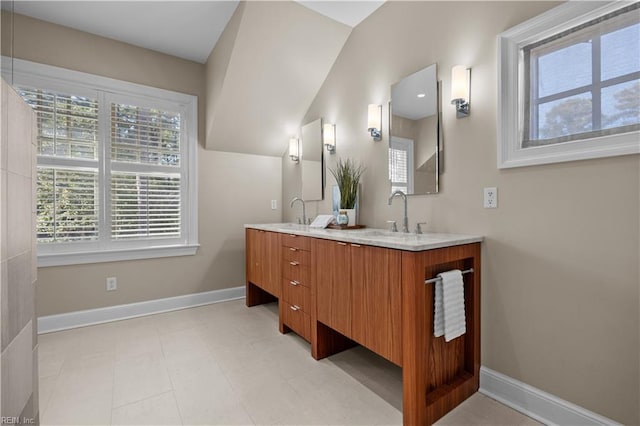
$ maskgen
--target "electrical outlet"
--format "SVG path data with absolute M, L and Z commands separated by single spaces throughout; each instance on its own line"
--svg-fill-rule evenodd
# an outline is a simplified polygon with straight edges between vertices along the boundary
M 106 279 L 106 291 L 113 291 L 117 290 L 117 278 L 115 277 L 110 277 Z
M 497 208 L 498 206 L 498 192 L 496 187 L 487 187 L 489 188 L 484 188 L 484 208 Z
M 271 200 L 271 210 L 277 210 L 277 200 Z

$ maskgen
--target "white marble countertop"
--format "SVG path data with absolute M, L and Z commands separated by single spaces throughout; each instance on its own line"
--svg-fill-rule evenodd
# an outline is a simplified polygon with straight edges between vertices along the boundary
M 421 251 L 453 246 L 479 242 L 483 240 L 481 236 L 441 233 L 429 233 L 419 234 L 396 232 L 372 228 L 366 228 L 354 230 L 319 229 L 304 225 L 288 223 L 275 223 L 273 224 L 245 224 L 245 228 L 255 229 L 332 240 L 410 251 Z

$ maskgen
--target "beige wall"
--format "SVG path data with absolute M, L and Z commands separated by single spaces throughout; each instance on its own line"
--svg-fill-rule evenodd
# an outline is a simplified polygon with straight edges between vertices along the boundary
M 37 419 L 39 414 L 38 391 L 38 350 L 35 325 L 35 286 L 36 279 L 35 256 L 35 236 L 32 230 L 36 206 L 31 194 L 35 179 L 35 113 L 3 79 L 1 85 L 0 130 L 0 301 L 1 348 L 0 365 L 0 416 Z
M 639 229 L 640 157 L 635 155 L 498 171 L 496 164 L 496 35 L 555 5 L 547 2 L 388 2 L 354 30 L 303 121 L 322 117 L 337 126 L 336 155 L 328 156 L 328 166 L 333 166 L 337 157 L 360 159 L 367 167 L 363 183 L 361 222 L 369 226 L 385 227 L 388 219 L 402 220 L 401 203 L 387 206 L 390 185 L 387 179 L 387 122 L 390 85 L 399 79 L 435 62 L 443 83 L 444 171 L 440 195 L 409 197 L 410 227 L 418 221 L 428 221 L 427 230 L 484 235 L 482 283 L 482 364 L 507 375 L 623 423 L 639 424 Z M 447 102 L 452 65 L 466 64 L 472 67 L 471 117 L 456 120 L 454 108 Z M 365 130 L 368 103 L 383 104 L 384 140 L 374 143 Z M 284 200 L 296 194 L 298 187 L 295 164 L 283 158 Z M 498 186 L 499 209 L 482 209 L 482 187 Z M 331 212 L 330 200 L 309 204 L 308 213 Z M 293 220 L 297 212 L 285 209 L 285 219 Z M 328 187 L 334 183 L 329 174 Z
M 14 48 L 15 56 L 19 58 L 181 92 L 198 96 L 199 120 L 199 241 L 201 246 L 195 256 L 43 268 L 38 268 L 39 278 L 37 289 L 37 315 L 41 316 L 200 292 L 244 285 L 244 222 L 276 222 L 280 220 L 281 210 L 271 211 L 270 200 L 275 198 L 281 205 L 281 159 L 277 158 L 204 151 L 206 86 L 204 65 L 170 56 L 26 17 L 16 14 Z M 106 293 L 105 278 L 111 276 L 118 277 L 118 291 Z
M 207 68 L 213 75 L 209 74 L 207 84 L 213 89 L 207 92 L 209 105 L 213 107 L 208 115 L 207 149 L 279 156 L 289 137 L 295 135 L 297 125 L 319 89 L 352 29 L 293 1 L 248 1 L 240 4 L 209 58 Z

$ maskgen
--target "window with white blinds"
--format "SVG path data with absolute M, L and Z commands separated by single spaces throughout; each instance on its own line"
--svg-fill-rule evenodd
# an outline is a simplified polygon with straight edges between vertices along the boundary
M 32 106 L 37 112 L 38 142 L 38 155 L 93 160 L 97 158 L 98 103 L 96 99 L 80 96 L 57 93 L 52 91 L 32 88 L 19 88 L 20 94 L 26 102 Z
M 196 185 L 196 97 L 23 61 L 19 61 L 13 75 L 20 94 L 37 113 L 38 164 L 37 189 L 37 234 L 39 266 L 43 266 L 193 254 L 197 246 Z
M 37 172 L 37 242 L 50 243 L 84 241 L 96 241 L 99 237 L 98 196 L 99 198 L 97 152 L 98 104 L 95 96 L 77 96 L 44 89 L 20 87 L 19 92 L 23 99 L 37 111 L 37 142 L 39 161 Z
M 70 242 L 76 241 L 97 240 L 99 236 L 98 193 L 98 184 L 97 171 L 86 171 L 45 167 L 38 167 L 37 182 L 37 241 L 43 243 Z
M 111 157 L 114 161 L 171 166 L 180 166 L 180 113 L 163 111 L 159 109 L 138 107 L 133 105 L 111 104 Z
M 181 209 L 180 179 L 180 175 L 147 175 L 139 173 L 113 173 L 111 177 L 111 238 L 116 239 L 133 239 L 153 237 L 179 237 L 180 233 Z
M 181 177 L 179 172 L 181 156 L 180 147 L 181 121 L 179 113 L 159 109 L 119 103 L 110 103 L 110 120 L 111 160 L 118 165 L 113 167 L 110 181 L 111 191 L 111 238 L 117 240 L 126 240 L 146 238 L 176 238 L 180 236 L 181 226 Z

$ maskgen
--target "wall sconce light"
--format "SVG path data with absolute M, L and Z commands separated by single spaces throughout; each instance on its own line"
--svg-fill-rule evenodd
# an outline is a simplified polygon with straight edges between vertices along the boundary
M 471 69 L 463 65 L 457 65 L 452 68 L 451 87 L 451 103 L 456 105 L 456 118 L 461 118 L 469 116 L 470 112 L 470 77 Z
M 332 154 L 335 153 L 335 125 L 327 123 L 323 125 L 323 142 L 328 152 Z
M 291 160 L 295 162 L 299 162 L 299 142 L 298 138 L 292 137 L 289 141 L 289 155 Z
M 370 104 L 368 106 L 368 130 L 373 138 L 374 141 L 380 141 L 382 138 L 381 133 L 382 111 L 382 105 Z

